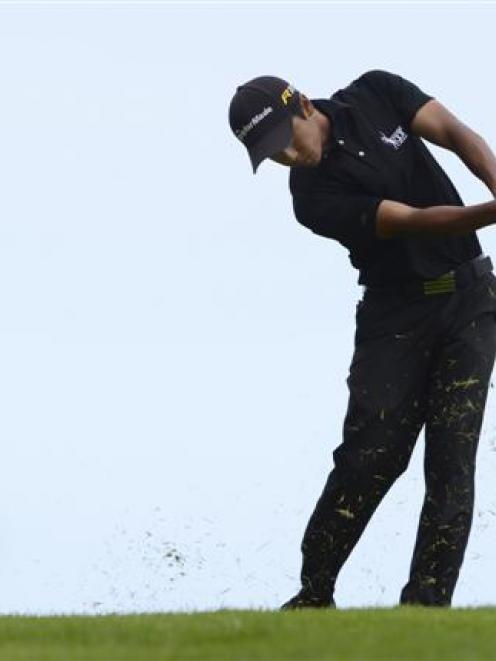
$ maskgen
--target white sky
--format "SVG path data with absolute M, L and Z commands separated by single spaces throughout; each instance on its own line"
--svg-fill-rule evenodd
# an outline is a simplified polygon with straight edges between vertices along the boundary
M 327 97 L 368 69 L 381 68 L 402 74 L 433 95 L 496 148 L 496 97 L 492 51 L 496 6 L 485 4 L 360 5 L 284 4 L 0 4 L 0 276 L 0 436 L 3 446 L 0 557 L 0 612 L 88 612 L 277 607 L 299 588 L 300 539 L 332 464 L 332 451 L 339 443 L 348 394 L 345 381 L 353 347 L 355 303 L 362 293 L 344 248 L 305 229 L 293 218 L 286 168 L 265 161 L 254 177 L 245 148 L 232 136 L 226 115 L 236 85 L 264 73 L 286 78 L 311 98 Z M 423 433 L 408 470 L 389 492 L 340 575 L 336 593 L 338 606 L 395 605 L 407 576 L 423 494 Z M 496 603 L 493 552 L 496 542 L 496 419 L 491 389 L 480 442 L 474 524 L 453 606 Z M 490 200 L 489 192 L 454 155 L 429 144 L 468 205 Z M 484 251 L 496 258 L 496 229 L 478 232 Z

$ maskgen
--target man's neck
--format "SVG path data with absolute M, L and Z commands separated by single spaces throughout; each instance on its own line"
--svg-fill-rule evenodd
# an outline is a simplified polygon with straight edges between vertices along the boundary
M 316 120 L 318 124 L 321 136 L 323 149 L 324 151 L 330 143 L 330 140 L 332 136 L 332 124 L 330 119 L 324 114 L 317 110 L 317 115 Z

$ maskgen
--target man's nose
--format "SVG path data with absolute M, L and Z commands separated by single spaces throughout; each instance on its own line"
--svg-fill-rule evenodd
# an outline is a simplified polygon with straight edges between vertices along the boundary
M 294 160 L 297 156 L 296 150 L 293 147 L 289 146 L 291 147 L 286 147 L 285 151 L 284 149 L 284 155 L 285 153 L 286 157 L 292 160 Z

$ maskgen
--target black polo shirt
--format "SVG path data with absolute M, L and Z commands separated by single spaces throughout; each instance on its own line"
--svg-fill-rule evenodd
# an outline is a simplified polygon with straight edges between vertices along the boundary
M 377 237 L 375 224 L 377 207 L 382 199 L 396 200 L 419 208 L 440 205 L 465 206 L 454 185 L 421 139 L 410 131 L 410 122 L 419 108 L 434 97 L 424 92 L 412 82 L 396 74 L 382 70 L 370 70 L 351 82 L 348 86 L 335 92 L 330 99 L 311 99 L 317 109 L 331 119 L 331 136 L 318 167 L 290 167 L 289 183 L 296 219 L 315 233 L 338 241 L 348 249 L 351 264 L 360 271 L 358 284 L 376 285 L 434 278 L 481 253 L 481 247 L 475 232 L 456 236 L 399 236 L 384 240 Z

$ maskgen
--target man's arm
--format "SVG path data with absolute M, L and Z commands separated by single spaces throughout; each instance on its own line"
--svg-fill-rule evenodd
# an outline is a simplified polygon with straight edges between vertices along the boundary
M 496 157 L 484 139 L 477 133 L 462 122 L 437 100 L 433 99 L 426 103 L 418 110 L 413 119 L 410 126 L 413 133 L 437 145 L 450 150 L 457 154 L 471 172 L 483 181 L 496 199 Z
M 397 201 L 384 199 L 379 204 L 376 211 L 376 235 L 381 239 L 387 239 L 401 235 L 412 236 L 418 235 L 433 236 L 450 236 L 467 234 L 489 225 L 496 224 L 496 199 L 485 203 L 468 206 L 444 205 L 421 208 L 413 207 Z

